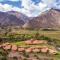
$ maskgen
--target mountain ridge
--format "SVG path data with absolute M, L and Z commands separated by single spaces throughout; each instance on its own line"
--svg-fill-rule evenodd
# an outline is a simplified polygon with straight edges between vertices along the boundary
M 8 25 L 6 26 L 10 25 L 17 26 L 21 26 L 25 28 L 34 28 L 32 29 L 37 28 L 53 28 L 57 27 L 60 28 L 60 11 L 55 9 L 52 9 L 47 12 L 44 12 L 40 15 L 36 17 L 28 17 L 21 13 L 15 11 L 1 12 L 0 13 L 0 23 L 3 25 Z M 28 26 L 27 27 L 27 25 L 28 25 Z
M 54 10 L 56 9 L 52 9 L 47 12 L 43 13 L 39 16 L 35 17 L 27 23 L 26 24 L 26 26 L 24 26 L 29 28 L 27 25 L 29 25 L 31 26 L 29 27 L 34 29 L 35 28 L 56 28 L 54 27 L 59 28 L 60 28 L 60 11 Z

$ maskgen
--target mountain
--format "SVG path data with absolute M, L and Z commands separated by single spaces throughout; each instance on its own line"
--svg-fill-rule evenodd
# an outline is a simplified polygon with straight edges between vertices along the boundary
M 21 13 L 15 11 L 1 12 L 0 13 L 0 25 L 8 26 L 12 26 L 10 25 L 15 26 L 22 26 L 24 28 L 33 28 L 31 29 L 39 28 L 37 29 L 42 28 L 60 28 L 60 10 L 54 9 L 52 9 L 46 12 L 44 12 L 40 15 L 36 17 L 28 17 Z
M 15 26 L 21 26 L 25 23 L 24 22 L 22 19 L 18 18 L 14 15 L 12 14 L 8 14 L 8 12 L 0 12 L 0 24 L 6 26 L 12 26 L 10 25 Z
M 23 14 L 16 11 L 8 11 L 7 13 L 10 15 L 14 15 L 15 16 L 19 19 L 23 20 L 25 23 L 30 20 L 32 19 L 27 16 Z
M 40 16 L 36 17 L 35 17 L 25 24 L 24 25 L 23 27 L 28 28 L 34 28 L 32 29 L 37 28 L 60 28 L 60 10 L 52 9 L 50 11 L 42 13 Z

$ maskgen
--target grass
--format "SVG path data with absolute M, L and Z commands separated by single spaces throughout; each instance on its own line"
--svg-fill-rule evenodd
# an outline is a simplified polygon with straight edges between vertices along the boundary
M 58 52 L 58 54 L 54 56 L 54 59 L 56 60 L 60 60 L 60 52 Z
M 34 30 L 30 30 L 18 29 L 20 30 L 13 31 L 10 33 L 21 34 L 35 34 L 37 32 L 41 35 L 42 35 L 55 39 L 59 39 L 60 41 L 60 31 L 46 31 L 38 30 L 40 31 Z M 0 37 L 3 37 L 5 35 L 1 34 Z
M 40 35 L 44 35 L 51 38 L 59 39 L 60 41 L 60 31 L 43 31 L 39 30 L 38 32 L 39 32 Z M 17 31 L 14 31 L 15 33 L 20 34 L 34 34 L 38 31 L 35 30 L 23 30 L 21 29 Z

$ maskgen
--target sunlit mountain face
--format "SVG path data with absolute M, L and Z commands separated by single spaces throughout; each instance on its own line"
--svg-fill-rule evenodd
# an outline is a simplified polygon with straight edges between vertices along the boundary
M 51 8 L 58 9 L 60 10 L 60 0 L 0 0 L 0 11 L 4 12 L 11 11 L 17 11 L 24 14 L 25 15 L 29 17 L 36 17 L 40 15 L 41 13 L 49 11 Z

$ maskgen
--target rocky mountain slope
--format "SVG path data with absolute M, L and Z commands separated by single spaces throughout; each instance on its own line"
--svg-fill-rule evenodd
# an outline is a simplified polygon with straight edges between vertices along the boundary
M 51 9 L 50 11 L 46 12 L 45 12 L 39 16 L 37 17 L 35 17 L 25 24 L 23 27 L 30 28 L 59 28 L 60 26 L 60 11 L 59 10 Z
M 6 12 L 0 12 L 0 24 L 6 26 L 12 26 L 10 25 L 16 26 L 14 25 L 18 26 L 22 26 L 24 23 L 24 21 L 18 18 L 14 15 L 13 14 L 9 14 Z
M 30 18 L 23 14 L 15 11 L 8 11 L 7 13 L 10 15 L 14 15 L 15 16 L 19 19 L 23 20 L 25 22 L 30 21 L 28 20 L 32 20 Z
M 13 11 L 4 12 L 0 12 L 0 24 L 6 26 L 10 26 L 8 25 L 12 26 L 10 25 L 17 26 L 23 26 L 23 28 L 60 28 L 60 10 L 52 9 L 50 11 L 44 12 L 39 16 L 37 17 L 28 17 L 21 13 Z

